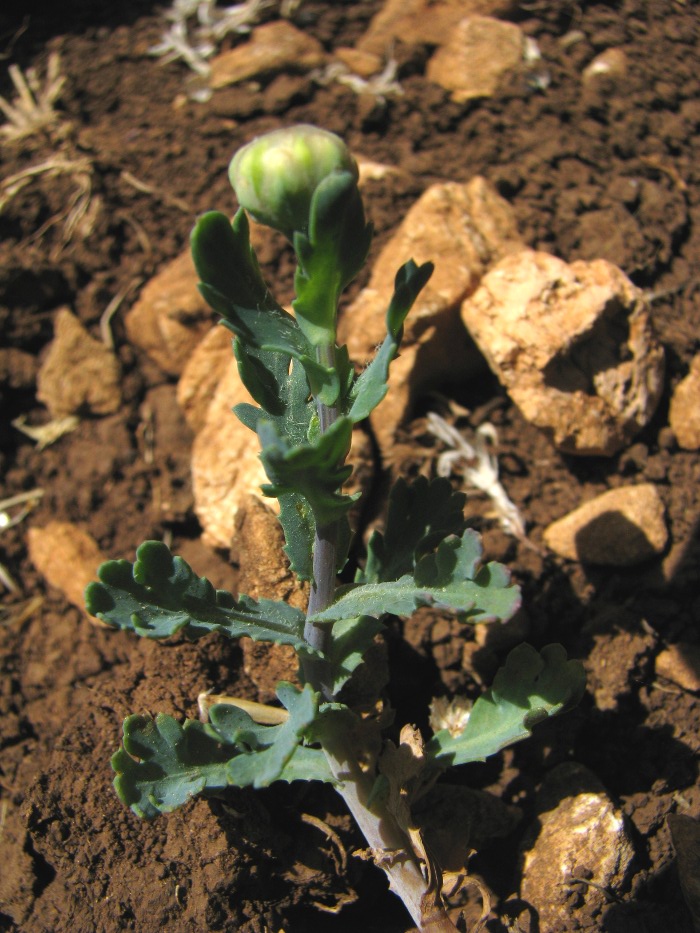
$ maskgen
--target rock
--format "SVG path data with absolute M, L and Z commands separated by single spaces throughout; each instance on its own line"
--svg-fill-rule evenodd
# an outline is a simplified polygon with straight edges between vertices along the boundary
M 442 45 L 449 42 L 459 21 L 469 16 L 480 15 L 492 16 L 507 15 L 514 9 L 515 4 L 510 0 L 387 0 L 373 18 L 366 32 L 357 43 L 357 49 L 383 57 L 390 53 L 392 46 L 397 39 L 407 45 Z
M 334 57 L 349 69 L 351 73 L 367 79 L 381 72 L 383 68 L 383 60 L 379 55 L 353 48 L 343 47 L 334 50 Z
M 385 315 L 393 290 L 394 278 L 400 266 L 412 257 L 417 264 L 430 260 L 435 263 L 435 272 L 417 300 L 407 319 L 400 355 L 392 364 L 389 393 L 370 418 L 385 463 L 392 463 L 392 449 L 397 427 L 409 416 L 415 396 L 422 389 L 452 380 L 462 380 L 480 361 L 459 318 L 459 307 L 464 298 L 475 290 L 487 268 L 505 255 L 523 248 L 510 207 L 483 178 L 477 177 L 466 184 L 451 183 L 437 184 L 428 189 L 408 212 L 400 228 L 382 251 L 372 271 L 368 285 L 340 318 L 339 341 L 347 343 L 351 358 L 360 367 L 367 364 L 385 337 Z
M 237 512 L 232 550 L 233 556 L 240 564 L 238 591 L 257 599 L 266 598 L 284 601 L 300 609 L 305 609 L 308 601 L 308 584 L 300 584 L 291 570 L 283 550 L 284 536 L 274 511 L 256 495 L 244 496 Z M 266 703 L 275 699 L 275 686 L 281 680 L 297 682 L 298 661 L 295 651 L 290 646 L 259 642 L 245 638 L 240 641 L 244 662 L 244 670 L 258 688 L 258 701 Z
M 77 318 L 65 307 L 58 311 L 54 320 L 54 338 L 37 377 L 37 398 L 46 405 L 53 419 L 58 419 L 75 414 L 106 415 L 117 411 L 121 403 L 120 368 L 115 354 L 103 344 L 91 337 Z
M 684 898 L 692 918 L 693 926 L 696 931 L 700 930 L 700 822 L 689 815 L 676 813 L 668 816 L 668 824 L 676 854 L 678 874 Z
M 521 69 L 524 65 L 527 48 L 526 36 L 517 25 L 484 16 L 470 16 L 459 21 L 451 31 L 450 39 L 429 59 L 426 71 L 426 79 L 440 85 L 451 92 L 452 99 L 458 103 L 475 98 L 494 96 L 507 76 Z
M 633 845 L 622 814 L 615 807 L 595 775 L 576 763 L 566 763 L 555 767 L 547 777 L 537 800 L 537 815 L 521 846 L 522 877 L 519 895 L 539 912 L 539 930 L 546 931 L 570 929 L 570 905 L 572 893 L 576 894 L 578 903 L 591 923 L 600 919 L 607 902 L 606 890 L 614 894 L 623 888 L 634 857 Z
M 581 506 L 549 526 L 544 533 L 544 541 L 547 547 L 561 556 L 571 560 L 607 566 L 633 566 L 662 553 L 669 538 L 664 516 L 664 505 L 654 484 L 640 484 L 610 490 Z
M 700 692 L 700 646 L 688 643 L 677 643 L 660 652 L 656 660 L 656 671 L 657 675 L 673 682 L 685 690 L 696 693 Z
M 231 542 L 240 501 L 248 494 L 261 495 L 259 486 L 268 481 L 259 457 L 259 442 L 256 434 L 240 423 L 231 410 L 237 404 L 244 402 L 250 403 L 252 399 L 240 380 L 235 360 L 231 359 L 208 407 L 204 424 L 195 439 L 192 452 L 192 478 L 196 512 L 203 529 L 203 539 L 208 546 L 229 548 Z M 270 507 L 276 506 L 276 500 L 269 499 Z
M 559 449 L 569 454 L 611 456 L 622 448 L 651 418 L 663 390 L 664 352 L 653 334 L 649 309 L 640 292 L 617 267 L 603 260 L 567 262 L 545 253 L 526 250 L 506 256 L 484 276 L 479 289 L 462 304 L 462 320 L 485 357 L 527 420 L 544 430 Z
M 170 262 L 153 278 L 144 287 L 138 300 L 125 317 L 125 324 L 128 340 L 149 355 L 162 371 L 170 375 L 180 375 L 194 347 L 210 328 L 214 314 L 196 288 L 198 280 L 189 249 Z
M 51 586 L 61 591 L 69 602 L 85 612 L 84 591 L 87 584 L 97 579 L 97 569 L 107 559 L 100 550 L 96 542 L 86 531 L 71 523 L 54 521 L 43 527 L 33 527 L 28 530 L 27 536 L 29 556 L 37 570 Z M 88 616 L 95 625 L 104 624 L 92 617 Z
M 216 392 L 217 388 L 230 366 L 233 359 L 232 343 L 234 335 L 224 326 L 213 326 L 192 352 L 184 368 L 177 387 L 177 401 L 189 425 L 197 433 L 205 424 L 208 409 Z
M 669 415 L 670 426 L 680 447 L 687 450 L 695 450 L 700 449 L 700 353 L 693 358 L 688 375 L 676 386 L 671 399 Z
M 290 73 L 305 72 L 321 66 L 326 58 L 322 45 L 311 36 L 297 29 L 287 21 L 279 20 L 256 27 L 248 41 L 211 59 L 210 86 L 215 89 L 265 75 L 281 72 Z
M 621 48 L 610 48 L 596 56 L 583 71 L 582 78 L 584 85 L 595 85 L 601 87 L 607 86 L 626 76 L 629 64 L 628 56 Z

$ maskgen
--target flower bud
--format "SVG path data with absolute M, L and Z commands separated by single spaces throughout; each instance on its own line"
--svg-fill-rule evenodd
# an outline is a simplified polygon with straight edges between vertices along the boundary
M 229 165 L 229 178 L 241 206 L 247 210 L 255 220 L 282 232 L 291 239 L 295 231 L 308 232 L 311 199 L 318 185 L 332 173 L 349 172 L 356 181 L 358 177 L 357 164 L 342 140 L 334 134 L 310 125 L 303 124 L 271 132 L 255 139 L 237 152 Z

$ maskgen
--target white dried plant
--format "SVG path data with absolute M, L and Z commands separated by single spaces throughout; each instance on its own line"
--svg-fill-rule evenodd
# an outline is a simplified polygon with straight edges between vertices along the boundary
M 213 55 L 222 39 L 230 33 L 246 34 L 258 23 L 265 12 L 278 4 L 276 0 L 250 0 L 228 7 L 218 7 L 215 0 L 175 0 L 165 15 L 171 25 L 162 36 L 160 42 L 149 50 L 151 55 L 162 57 L 164 64 L 181 59 L 196 73 L 205 78 L 210 74 L 209 58 Z M 282 3 L 283 15 L 288 6 L 291 13 L 298 4 Z
M 54 51 L 49 57 L 45 76 L 42 82 L 35 68 L 29 68 L 24 74 L 17 64 L 9 66 L 9 74 L 16 91 L 16 98 L 11 102 L 0 96 L 0 109 L 8 121 L 0 127 L 0 136 L 9 141 L 18 140 L 44 129 L 54 126 L 60 121 L 60 116 L 53 107 L 59 99 L 66 80 L 60 73 L 60 55 Z
M 313 72 L 311 76 L 320 86 L 327 86 L 335 81 L 350 88 L 357 94 L 367 94 L 373 96 L 383 103 L 388 96 L 403 96 L 403 89 L 396 78 L 398 71 L 398 63 L 393 57 L 389 57 L 384 69 L 379 73 L 366 79 L 352 72 L 343 62 L 332 62 L 323 69 Z
M 467 482 L 487 495 L 493 504 L 500 524 L 504 531 L 522 540 L 526 538 L 525 522 L 517 507 L 508 496 L 500 481 L 496 451 L 498 439 L 495 427 L 487 422 L 479 426 L 469 438 L 434 412 L 427 414 L 428 431 L 450 448 L 438 456 L 436 466 L 438 475 L 446 477 L 455 472 L 460 473 Z

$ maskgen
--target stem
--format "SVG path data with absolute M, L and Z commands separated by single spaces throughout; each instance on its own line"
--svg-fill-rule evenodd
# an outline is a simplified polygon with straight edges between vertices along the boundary
M 388 877 L 391 890 L 401 899 L 421 933 L 455 933 L 455 928 L 438 899 L 432 904 L 428 899 L 428 887 L 409 839 L 382 802 L 373 803 L 373 810 L 368 807 L 373 781 L 371 775 L 361 769 L 353 749 L 343 735 L 324 736 L 322 746 L 331 771 L 337 782 L 337 789 L 364 836 L 375 861 Z M 334 593 L 337 561 L 336 552 L 338 522 L 333 522 L 316 528 L 313 556 L 313 579 L 303 637 L 309 645 L 327 655 L 331 642 L 331 626 L 312 622 L 307 619 L 331 604 Z M 304 678 L 328 700 L 334 699 L 327 661 L 305 658 L 303 662 Z M 325 432 L 338 418 L 338 409 L 318 402 L 317 407 L 321 431 Z M 319 349 L 318 361 L 330 367 L 335 363 L 335 347 Z

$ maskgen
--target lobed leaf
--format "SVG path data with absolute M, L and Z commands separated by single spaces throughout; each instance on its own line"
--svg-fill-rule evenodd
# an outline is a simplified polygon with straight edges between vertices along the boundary
M 434 268 L 432 263 L 426 263 L 418 267 L 413 260 L 409 260 L 398 272 L 395 279 L 395 288 L 386 317 L 387 335 L 374 358 L 356 380 L 349 394 L 346 406 L 348 416 L 356 423 L 368 417 L 371 412 L 384 398 L 388 390 L 388 378 L 390 365 L 397 354 L 403 334 L 403 324 L 418 295 L 431 276 Z
M 395 581 L 354 585 L 339 588 L 337 596 L 328 608 L 314 615 L 313 620 L 325 622 L 365 615 L 377 617 L 389 613 L 406 617 L 420 607 L 428 606 L 457 613 L 461 618 L 472 622 L 505 621 L 513 615 L 521 605 L 520 588 L 512 584 L 509 572 L 500 564 L 493 562 L 481 566 L 482 547 L 477 533 L 469 528 L 461 537 L 451 536 L 440 542 L 436 551 L 421 558 L 416 565 L 413 575 L 407 574 Z
M 475 702 L 464 730 L 458 736 L 452 736 L 448 730 L 438 731 L 426 747 L 426 753 L 434 764 L 442 768 L 483 760 L 509 745 L 528 737 L 537 723 L 561 712 L 579 701 L 585 686 L 585 674 L 582 664 L 575 660 L 567 660 L 565 649 L 559 644 L 548 645 L 540 652 L 525 643 L 511 650 L 503 667 L 498 671 L 492 687 Z
M 257 601 L 244 595 L 236 599 L 228 592 L 215 589 L 206 578 L 199 578 L 182 558 L 174 557 L 164 543 L 149 540 L 138 548 L 134 565 L 124 560 L 106 562 L 98 570 L 99 581 L 88 585 L 85 595 L 87 611 L 112 626 L 133 631 L 142 636 L 157 639 L 165 638 L 180 633 L 194 640 L 210 632 L 220 632 L 232 638 L 246 636 L 257 641 L 266 641 L 290 645 L 298 652 L 313 653 L 303 639 L 304 613 L 286 603 L 263 599 Z
M 144 716 L 132 716 L 125 719 L 123 745 L 111 759 L 116 774 L 114 784 L 120 799 L 142 818 L 150 819 L 162 813 L 171 812 L 198 794 L 222 789 L 232 785 L 262 787 L 279 780 L 290 782 L 296 780 L 333 780 L 322 750 L 303 747 L 304 733 L 310 729 L 318 713 L 318 696 L 307 686 L 301 691 L 289 684 L 279 683 L 277 695 L 289 712 L 289 718 L 280 726 L 262 726 L 237 707 L 219 703 L 210 710 L 211 724 L 188 719 L 182 726 L 170 716 L 160 714 L 154 719 Z
M 400 478 L 394 485 L 390 493 L 386 526 L 383 534 L 375 531 L 369 541 L 367 558 L 364 571 L 357 572 L 356 583 L 371 583 L 393 581 L 412 572 L 420 557 L 432 550 L 443 539 L 452 534 L 461 534 L 464 529 L 463 507 L 466 498 L 463 493 L 455 492 L 447 479 L 439 478 L 429 481 L 423 477 L 419 477 L 410 484 Z

